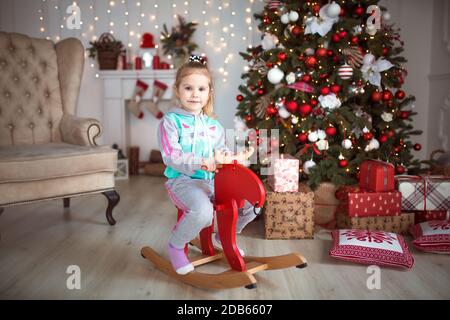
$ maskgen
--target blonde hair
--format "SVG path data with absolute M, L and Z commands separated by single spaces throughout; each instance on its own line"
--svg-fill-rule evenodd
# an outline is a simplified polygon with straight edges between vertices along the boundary
M 187 76 L 194 73 L 201 73 L 209 78 L 209 86 L 210 88 L 208 100 L 205 106 L 203 106 L 202 110 L 206 115 L 210 117 L 215 118 L 213 110 L 213 94 L 212 96 L 213 88 L 212 77 L 207 65 L 200 62 L 194 61 L 189 61 L 179 68 L 176 75 L 174 86 L 175 91 L 178 93 L 178 89 L 182 79 Z

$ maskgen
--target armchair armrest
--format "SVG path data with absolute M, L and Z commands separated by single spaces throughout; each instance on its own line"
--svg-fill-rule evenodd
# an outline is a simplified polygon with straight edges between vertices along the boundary
M 95 146 L 96 144 L 95 139 L 100 136 L 102 132 L 102 128 L 100 122 L 95 119 L 89 118 L 81 118 L 68 114 L 64 114 L 61 123 L 61 132 L 63 141 L 72 144 L 87 146 Z

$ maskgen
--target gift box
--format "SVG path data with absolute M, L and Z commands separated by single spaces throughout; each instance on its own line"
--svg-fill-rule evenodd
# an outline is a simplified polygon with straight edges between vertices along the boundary
M 414 213 L 402 213 L 398 216 L 370 217 L 349 217 L 345 211 L 338 210 L 336 217 L 337 223 L 337 227 L 340 229 L 353 229 L 375 231 L 380 231 L 391 232 L 400 234 L 407 234 L 410 227 L 412 227 L 415 223 L 415 218 Z
M 335 195 L 337 190 L 337 186 L 329 182 L 319 183 L 319 187 L 315 190 L 314 195 L 314 220 L 316 228 L 334 229 L 336 226 L 336 220 L 335 215 L 339 202 Z
M 300 184 L 298 192 L 279 192 L 267 191 L 266 200 L 264 211 L 265 235 L 266 239 L 309 239 L 313 238 L 314 230 L 314 193 L 305 184 Z
M 426 210 L 428 211 L 415 211 L 415 219 L 416 223 L 420 223 L 428 221 L 439 220 L 449 220 L 450 218 L 450 211 L 442 211 L 444 210 L 438 211 L 430 211 Z
M 286 155 L 281 154 L 280 158 L 272 160 L 273 169 L 274 169 L 273 175 L 269 176 L 268 182 L 273 191 L 278 192 L 297 192 L 299 183 L 299 159 L 292 157 L 294 156 Z
M 394 166 L 388 163 L 376 160 L 368 160 L 362 162 L 360 166 L 360 175 L 359 184 L 362 189 L 364 189 L 375 192 L 379 192 L 394 191 L 395 187 L 394 177 L 395 175 L 394 170 Z
M 405 211 L 417 210 L 424 211 L 446 211 L 450 209 L 450 178 L 441 176 L 396 176 L 395 178 L 397 190 L 401 192 L 402 196 L 402 210 Z
M 345 187 L 343 188 L 339 188 L 336 194 L 337 198 L 341 201 L 339 207 L 346 211 L 348 216 L 352 217 L 369 216 L 398 216 L 401 212 L 401 193 L 397 191 L 387 192 L 371 192 L 355 187 Z

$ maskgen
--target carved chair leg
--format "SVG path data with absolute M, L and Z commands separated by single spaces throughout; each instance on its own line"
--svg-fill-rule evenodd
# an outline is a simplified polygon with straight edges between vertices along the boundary
M 70 198 L 63 198 L 64 208 L 69 208 L 70 206 Z
M 110 190 L 112 191 L 107 191 L 102 193 L 107 197 L 108 201 L 108 207 L 106 211 L 106 216 L 107 220 L 110 225 L 114 225 L 116 222 L 112 215 L 112 211 L 115 206 L 117 205 L 120 200 L 120 196 L 119 195 L 115 190 Z

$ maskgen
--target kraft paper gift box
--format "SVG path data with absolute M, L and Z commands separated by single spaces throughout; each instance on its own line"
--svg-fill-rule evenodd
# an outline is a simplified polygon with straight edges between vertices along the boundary
M 272 189 L 277 192 L 297 192 L 299 184 L 299 168 L 300 164 L 298 159 L 292 156 L 282 154 L 280 158 L 272 160 L 272 164 L 274 168 L 274 174 L 269 176 L 268 181 L 269 184 Z
M 423 211 L 446 211 L 450 210 L 450 178 L 442 176 L 407 176 L 403 175 L 395 177 L 397 190 L 401 192 L 402 196 L 402 211 L 409 211 L 416 210 Z
M 338 188 L 337 186 L 329 182 L 322 182 L 319 186 L 314 192 L 314 219 L 316 228 L 333 229 L 336 227 L 336 211 L 340 201 L 336 198 L 335 194 Z
M 366 160 L 361 163 L 360 168 L 360 175 L 359 184 L 361 188 L 369 191 L 378 192 L 395 191 L 395 186 L 394 177 L 395 175 L 394 170 L 394 166 L 388 163 L 376 160 Z
M 309 239 L 313 238 L 314 232 L 314 193 L 305 184 L 300 184 L 298 192 L 281 192 L 267 191 L 266 200 L 264 211 L 265 235 L 266 239 Z
M 345 210 L 345 208 L 339 208 L 337 214 L 337 227 L 340 229 L 354 229 L 374 231 L 381 231 L 392 232 L 396 233 L 407 234 L 410 227 L 414 225 L 415 221 L 414 213 L 402 213 L 398 216 L 389 216 L 367 217 L 350 217 Z
M 398 216 L 401 212 L 401 193 L 397 191 L 387 192 L 371 192 L 354 187 L 344 187 L 339 189 L 336 193 L 337 198 L 341 201 L 339 205 L 346 208 L 347 213 L 350 217 L 373 216 Z

